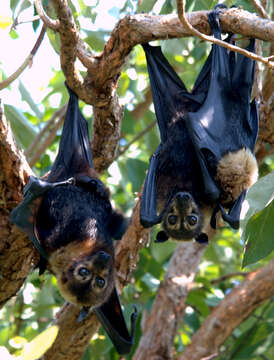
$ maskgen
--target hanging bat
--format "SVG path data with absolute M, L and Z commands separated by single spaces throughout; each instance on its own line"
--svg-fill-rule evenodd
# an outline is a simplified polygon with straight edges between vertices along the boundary
M 133 345 L 136 310 L 131 317 L 132 334 L 129 334 L 123 315 L 115 284 L 115 276 L 114 267 L 115 259 L 112 239 L 120 239 L 127 228 L 127 220 L 112 208 L 108 191 L 98 177 L 94 169 L 89 139 L 88 126 L 78 107 L 78 98 L 68 87 L 69 100 L 58 153 L 49 176 L 44 180 L 32 177 L 24 190 L 24 198 L 21 204 L 13 210 L 10 220 L 26 232 L 40 253 L 40 259 L 38 266 L 41 274 L 47 267 L 56 276 L 59 290 L 65 299 L 82 308 L 79 317 L 79 321 L 86 317 L 89 309 L 93 310 L 101 322 L 114 344 L 118 352 L 122 354 L 128 353 Z
M 189 240 L 193 238 L 200 242 L 207 242 L 208 238 L 205 230 L 209 224 L 216 229 L 216 214 L 221 210 L 222 218 L 234 228 L 238 229 L 241 206 L 247 190 L 256 180 L 258 171 L 254 151 L 258 130 L 258 114 L 255 100 L 250 103 L 250 96 L 254 75 L 254 61 L 242 55 L 230 51 L 213 43 L 212 49 L 196 81 L 193 90 L 189 93 L 181 80 L 164 57 L 160 48 L 144 44 L 148 70 L 152 91 L 155 112 L 160 133 L 161 143 L 151 158 L 141 199 L 140 221 L 144 227 L 150 227 L 161 222 L 163 230 L 157 233 L 156 241 L 161 242 L 171 237 L 178 240 Z M 208 20 L 215 38 L 221 39 L 218 7 L 209 13 Z M 248 50 L 254 51 L 254 38 L 249 43 Z

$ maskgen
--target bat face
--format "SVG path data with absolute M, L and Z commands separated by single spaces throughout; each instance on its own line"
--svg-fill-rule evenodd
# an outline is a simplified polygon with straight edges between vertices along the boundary
M 49 259 L 50 265 L 57 279 L 58 287 L 61 293 L 66 300 L 77 305 L 93 307 L 101 305 L 109 296 L 113 290 L 114 284 L 114 253 L 108 249 L 101 249 L 94 251 L 91 244 L 94 243 L 91 239 L 88 239 L 82 243 L 79 250 L 79 243 L 75 242 L 54 252 Z
M 163 219 L 162 224 L 164 231 L 171 237 L 177 239 L 191 239 L 200 233 L 203 223 L 203 217 L 201 212 L 198 206 L 194 200 L 191 194 L 187 192 L 178 192 L 172 199 L 163 215 Z

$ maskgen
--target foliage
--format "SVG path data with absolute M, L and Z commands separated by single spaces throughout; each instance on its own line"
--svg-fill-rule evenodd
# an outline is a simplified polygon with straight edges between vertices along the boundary
M 217 232 L 215 238 L 208 247 L 201 263 L 196 281 L 196 287 L 189 293 L 187 311 L 179 329 L 175 344 L 178 354 L 182 351 L 205 318 L 211 311 L 242 278 L 237 276 L 221 281 L 211 282 L 225 275 L 241 271 L 244 242 L 247 243 L 243 265 L 250 271 L 269 262 L 274 228 L 273 222 L 274 208 L 273 202 L 274 184 L 274 174 L 267 175 L 274 167 L 274 158 L 269 157 L 263 161 L 260 171 L 264 176 L 250 191 L 247 198 L 249 210 L 242 224 L 243 230 L 242 239 L 238 232 L 225 227 Z M 121 101 L 125 106 L 119 157 L 102 176 L 110 188 L 115 204 L 129 215 L 135 201 L 134 193 L 140 190 L 148 164 L 149 158 L 158 145 L 159 139 L 158 130 L 154 127 L 137 140 L 131 143 L 135 136 L 143 131 L 153 122 L 155 117 L 152 105 L 148 107 L 141 118 L 134 118 L 134 109 L 142 105 L 149 85 L 144 53 L 141 46 L 136 46 L 130 56 L 120 78 L 118 92 Z M 7 350 L 14 355 L 18 355 L 18 337 L 24 342 L 28 342 L 48 327 L 63 301 L 56 286 L 56 279 L 48 274 L 39 278 L 36 270 L 29 277 L 16 299 L 12 299 L 0 313 L 0 354 Z M 56 110 L 64 105 L 67 99 L 63 85 L 64 79 L 62 72 L 57 70 L 49 81 L 47 95 L 37 104 L 22 82 L 16 82 L 26 109 L 5 103 L 5 114 L 11 124 L 18 145 L 26 151 L 36 136 L 45 126 Z M 218 359 L 227 360 L 247 359 L 256 360 L 263 354 L 265 359 L 271 359 L 274 350 L 273 333 L 274 309 L 273 302 L 269 301 L 258 309 L 236 329 L 223 346 L 221 354 Z M 176 246 L 173 242 L 158 244 L 152 242 L 150 246 L 141 250 L 138 268 L 134 274 L 134 279 L 124 290 L 122 299 L 128 319 L 133 303 L 137 303 L 140 315 L 144 310 L 149 311 L 159 283 L 163 278 L 170 257 Z M 197 75 L 209 51 L 209 45 L 192 37 L 185 39 L 177 39 L 160 42 L 166 55 L 189 89 L 193 84 Z M 83 39 L 96 51 L 100 52 L 112 29 L 102 27 L 96 23 L 100 9 L 100 1 L 72 1 L 72 9 L 77 16 L 82 30 Z M 94 359 L 114 360 L 119 358 L 106 334 L 101 330 L 92 340 L 83 360 Z M 57 151 L 60 134 L 60 129 L 50 146 L 44 152 L 33 168 L 39 176 L 47 172 Z M 152 0 L 141 2 L 137 10 L 160 14 L 174 12 L 175 0 L 157 1 Z M 123 15 L 136 12 L 137 1 L 125 0 L 111 7 L 111 2 L 103 1 L 109 8 L 109 12 L 117 21 Z M 33 8 L 32 1 L 9 0 L 14 19 L 23 15 L 25 10 Z M 212 8 L 218 1 L 206 0 L 197 2 L 187 1 L 187 11 L 192 11 Z M 58 36 L 48 29 L 49 38 L 58 58 Z M 81 108 L 91 123 L 91 112 L 89 107 L 81 102 Z M 10 19 L 2 17 L 0 12 L 0 29 L 10 24 Z M 252 11 L 250 2 L 240 0 L 236 3 Z M 136 344 L 141 336 L 141 327 L 139 318 L 136 333 Z M 58 100 L 55 106 L 51 107 L 53 97 Z M 86 28 L 91 19 L 94 27 Z M 42 24 L 32 30 L 38 32 Z M 20 39 L 20 25 L 16 30 Z M 128 150 L 123 154 L 123 149 L 129 144 Z

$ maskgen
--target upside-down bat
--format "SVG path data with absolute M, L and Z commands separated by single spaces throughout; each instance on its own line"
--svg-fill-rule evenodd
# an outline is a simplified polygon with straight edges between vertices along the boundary
M 221 211 L 222 217 L 236 230 L 239 226 L 240 209 L 247 190 L 256 179 L 258 170 L 254 152 L 254 148 L 258 132 L 258 118 L 256 101 L 250 102 L 250 96 L 254 75 L 254 61 L 242 55 L 230 51 L 213 43 L 212 49 L 197 79 L 193 89 L 190 93 L 162 54 L 160 47 L 153 47 L 148 44 L 143 44 L 146 56 L 156 116 L 160 132 L 161 142 L 155 153 L 152 155 L 141 199 L 140 219 L 143 226 L 149 227 L 161 222 L 163 230 L 158 233 L 155 241 L 162 242 L 171 237 L 178 240 L 189 240 L 193 238 L 200 242 L 207 242 L 208 238 L 205 229 L 210 224 L 215 229 L 217 212 Z M 207 17 L 214 37 L 221 39 L 221 31 L 219 21 L 219 9 L 215 8 Z M 248 47 L 249 51 L 254 51 L 254 39 L 251 39 Z
M 79 321 L 85 317 L 89 308 L 93 310 L 101 322 L 114 344 L 119 353 L 124 354 L 129 352 L 133 344 L 136 310 L 131 316 L 131 335 L 128 331 L 121 308 L 115 284 L 114 263 L 115 259 L 112 238 L 117 239 L 121 238 L 126 229 L 127 223 L 126 219 L 112 208 L 109 198 L 109 193 L 94 171 L 89 139 L 88 126 L 78 107 L 78 97 L 68 88 L 70 98 L 68 105 L 58 153 L 49 176 L 44 180 L 32 177 L 24 190 L 24 198 L 21 204 L 13 210 L 11 217 L 12 222 L 22 228 L 29 236 L 40 253 L 40 261 L 38 265 L 40 273 L 44 271 L 47 265 L 56 277 L 60 292 L 66 300 L 81 307 Z

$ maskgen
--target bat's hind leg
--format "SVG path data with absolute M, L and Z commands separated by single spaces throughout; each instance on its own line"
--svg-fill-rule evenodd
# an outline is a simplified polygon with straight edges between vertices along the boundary
M 252 184 L 256 182 L 258 175 L 258 168 L 256 160 L 254 156 L 248 148 L 243 148 L 235 152 L 230 152 L 223 156 L 223 157 L 218 164 L 217 169 L 216 179 L 220 186 L 222 191 L 222 202 L 224 205 L 233 201 L 238 198 L 241 193 L 245 190 L 249 188 Z

